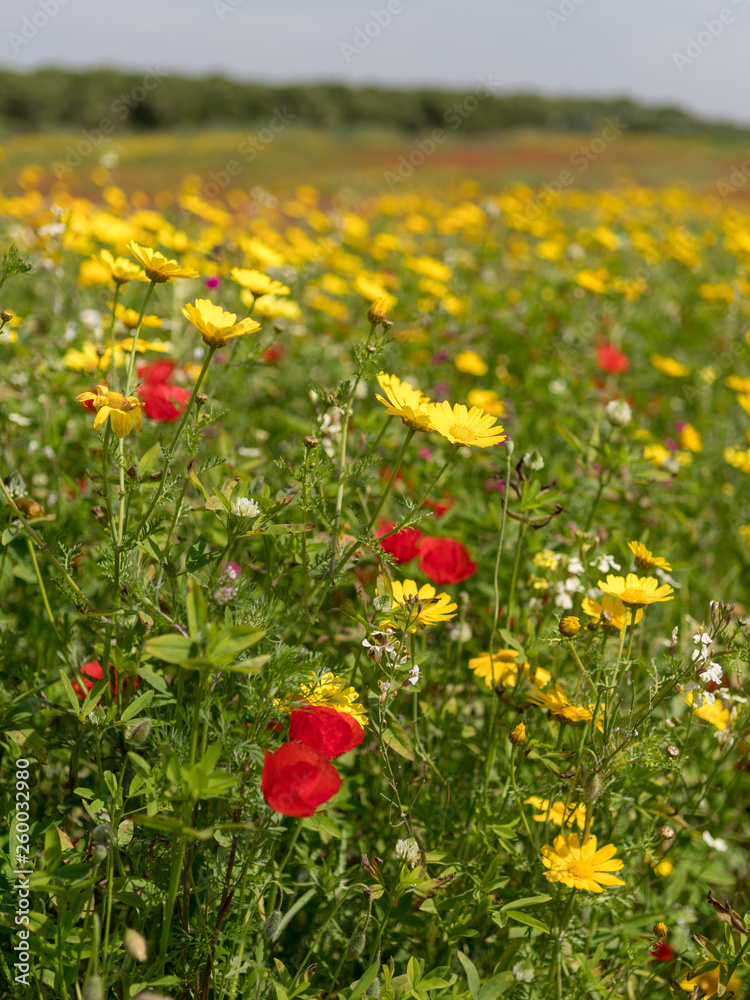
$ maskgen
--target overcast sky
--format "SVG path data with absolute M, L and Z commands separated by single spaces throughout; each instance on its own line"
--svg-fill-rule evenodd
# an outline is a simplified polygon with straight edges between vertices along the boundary
M 654 103 L 673 102 L 705 114 L 750 123 L 749 81 L 750 0 L 414 0 L 276 0 L 272 3 L 261 0 L 3 0 L 0 11 L 0 65 L 23 69 L 52 65 L 75 67 L 114 66 L 139 70 L 149 66 L 196 75 L 213 70 L 248 80 L 290 81 L 329 80 L 393 85 L 424 83 L 472 88 L 484 76 L 500 90 L 530 89 L 552 94 L 601 95 L 628 94 Z

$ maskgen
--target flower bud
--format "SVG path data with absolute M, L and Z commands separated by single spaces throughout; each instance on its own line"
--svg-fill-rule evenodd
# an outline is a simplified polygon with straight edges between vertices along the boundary
M 4 323 L 8 322 L 14 318 L 14 314 L 11 310 L 3 309 L 0 313 L 0 319 Z
M 574 616 L 566 616 L 560 620 L 558 627 L 561 634 L 565 637 L 570 638 L 574 636 L 580 631 L 581 625 L 580 620 Z
M 661 838 L 666 840 L 671 839 L 675 836 L 675 832 L 670 826 L 666 825 L 660 828 L 659 833 Z
M 138 932 L 132 928 L 128 928 L 125 933 L 123 940 L 123 946 L 128 953 L 139 962 L 145 962 L 148 956 L 148 952 L 146 939 Z
M 98 844 L 93 847 L 92 856 L 95 862 L 100 863 L 104 861 L 108 857 L 109 849 L 105 844 Z
M 611 425 L 615 427 L 623 427 L 630 423 L 632 419 L 632 409 L 625 400 L 619 399 L 610 401 L 605 408 L 606 416 Z
M 112 840 L 112 826 L 108 823 L 104 823 L 97 826 L 93 831 L 91 835 L 92 844 L 109 844 Z
M 347 945 L 347 957 L 351 959 L 359 957 L 363 952 L 366 946 L 366 936 L 363 930 L 358 930 L 350 939 Z
M 304 439 L 304 444 L 306 449 L 311 450 L 317 447 L 319 443 L 319 439 L 313 436 L 306 436 Z
M 126 728 L 125 735 L 125 741 L 139 745 L 143 745 L 147 742 L 152 730 L 152 721 L 147 717 Z
M 101 976 L 97 975 L 93 975 L 88 978 L 83 988 L 82 994 L 83 1000 L 105 1000 L 105 995 L 104 982 Z
M 366 996 L 371 996 L 376 998 L 380 997 L 381 991 L 381 981 L 379 976 L 377 976 L 373 982 L 366 992 Z
M 584 797 L 587 802 L 591 802 L 598 798 L 601 793 L 603 788 L 603 784 L 602 780 L 598 774 L 592 774 L 587 780 L 584 789 Z
M 662 922 L 657 922 L 653 928 L 653 932 L 657 938 L 664 939 L 668 934 L 668 928 L 666 924 Z
M 267 917 L 263 925 L 263 934 L 266 941 L 271 942 L 274 940 L 279 928 L 282 918 L 282 914 L 279 909 L 275 909 Z
M 525 743 L 527 738 L 525 723 L 520 723 L 509 733 L 509 741 L 515 746 L 520 746 Z
M 208 401 L 208 397 L 206 393 L 200 392 L 196 394 L 195 399 L 196 406 L 199 408 L 205 405 Z
M 369 321 L 373 324 L 384 324 L 388 308 L 386 300 L 381 297 L 374 300 L 371 304 L 367 315 Z

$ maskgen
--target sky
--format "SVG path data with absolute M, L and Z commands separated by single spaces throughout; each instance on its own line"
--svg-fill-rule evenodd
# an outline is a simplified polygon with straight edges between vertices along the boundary
M 499 93 L 524 90 L 581 96 L 632 96 L 655 104 L 672 103 L 711 117 L 750 124 L 747 71 L 750 36 L 750 0 L 413 0 L 275 0 L 31 0 L 4 0 L 0 14 L 0 67 L 28 69 L 52 65 L 79 68 L 105 66 L 147 71 L 153 69 L 197 75 L 213 71 L 252 81 L 335 81 L 393 86 L 424 84 L 471 89 L 483 81 Z

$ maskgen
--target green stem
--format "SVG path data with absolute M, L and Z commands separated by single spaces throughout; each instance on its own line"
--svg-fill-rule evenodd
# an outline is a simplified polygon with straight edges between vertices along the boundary
M 368 523 L 368 531 L 372 530 L 381 511 L 389 495 L 400 470 L 403 459 L 410 443 L 416 432 L 414 428 L 408 428 L 406 437 L 398 454 L 390 477 L 382 494 L 378 504 Z
M 215 346 L 209 346 L 202 368 L 197 379 L 190 398 L 169 450 L 165 452 L 163 469 L 155 493 L 144 515 L 135 530 L 135 536 L 138 536 L 157 504 L 163 491 L 169 465 L 188 419 L 195 399 L 216 350 Z
M 144 299 L 136 328 L 133 332 L 132 345 L 127 374 L 125 395 L 130 395 L 134 388 L 134 374 L 138 340 L 143 320 L 148 303 L 156 283 L 152 278 Z
M 489 654 L 490 652 L 490 664 L 494 679 L 494 663 L 493 656 L 495 635 L 499 619 L 500 605 L 499 580 L 499 571 L 504 542 L 510 491 L 510 470 L 512 454 L 512 449 L 506 444 L 506 464 L 505 491 L 499 543 L 496 555 L 494 578 L 494 601 L 495 607 L 493 627 L 491 632 Z
M 510 775 L 513 789 L 526 833 L 533 844 L 533 837 L 529 826 L 527 817 L 520 798 L 517 787 L 515 773 L 515 756 L 517 747 L 513 746 L 512 748 L 510 766 Z
M 115 286 L 112 307 L 112 313 L 109 334 L 109 338 L 111 345 L 111 371 L 110 378 L 112 390 L 115 388 L 116 372 L 115 349 L 115 337 L 114 330 L 116 314 L 116 310 L 120 289 L 120 283 L 115 281 Z
M 50 560 L 62 574 L 68 583 L 90 609 L 94 608 L 93 604 L 71 577 L 59 561 L 49 549 L 42 537 L 29 525 L 25 517 L 16 505 L 14 500 L 8 491 L 1 476 L 0 478 L 0 491 L 18 519 L 21 525 L 40 550 L 44 552 Z
M 514 601 L 522 548 L 522 543 L 526 526 L 522 521 L 517 538 L 516 550 L 508 601 L 508 605 L 506 621 L 506 626 L 509 630 L 513 612 Z
M 46 590 L 40 571 L 34 548 L 30 539 L 27 538 L 27 544 L 37 580 L 39 585 L 42 598 L 47 615 L 52 626 L 59 639 L 59 635 Z

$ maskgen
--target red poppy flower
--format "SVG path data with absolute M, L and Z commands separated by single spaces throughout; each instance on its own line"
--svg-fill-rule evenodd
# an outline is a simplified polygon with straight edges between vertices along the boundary
M 163 359 L 148 365 L 139 365 L 137 369 L 138 377 L 143 381 L 150 384 L 155 384 L 168 382 L 175 368 L 175 362 L 167 359 Z
M 283 745 L 272 753 L 266 752 L 261 781 L 261 790 L 265 800 L 274 811 L 290 816 L 305 817 L 313 815 L 317 807 L 330 800 L 338 791 L 341 785 L 341 778 L 335 768 L 325 756 L 312 747 L 302 743 L 291 742 Z
M 615 347 L 607 342 L 597 347 L 596 355 L 598 367 L 603 371 L 609 374 L 620 374 L 625 372 L 630 368 L 630 363 L 627 357 Z
M 269 347 L 264 350 L 261 354 L 262 359 L 268 364 L 275 364 L 284 356 L 284 349 L 280 344 L 272 343 Z
M 291 711 L 289 737 L 290 741 L 298 741 L 315 749 L 329 759 L 337 758 L 362 743 L 364 736 L 364 727 L 352 716 L 328 706 L 305 705 Z
M 436 519 L 440 519 L 444 514 L 454 506 L 454 502 L 452 498 L 446 496 L 445 500 L 438 501 L 428 498 L 424 501 L 425 506 L 426 506 L 433 510 Z
M 172 422 L 182 415 L 189 399 L 191 394 L 182 388 L 163 382 L 146 382 L 141 386 L 139 393 L 144 402 L 143 409 L 147 416 L 158 422 Z
M 394 557 L 398 563 L 404 563 L 413 559 L 417 554 L 420 540 L 424 537 L 423 531 L 415 527 L 403 529 L 380 542 L 383 549 Z M 394 522 L 379 521 L 378 530 L 378 539 L 396 527 Z
M 421 542 L 419 547 L 420 555 L 419 568 L 433 583 L 444 584 L 453 584 L 458 583 L 470 577 L 476 572 L 477 566 L 472 560 L 466 547 L 458 539 L 425 537 Z
M 74 691 L 79 698 L 84 699 L 86 698 L 87 693 L 91 691 L 95 684 L 103 679 L 103 669 L 101 665 L 98 661 L 89 661 L 81 666 L 78 672 L 83 683 L 83 689 L 77 679 L 71 682 Z M 116 694 L 118 690 L 118 681 L 116 668 L 110 665 L 112 674 L 111 690 Z M 134 690 L 138 685 L 137 678 L 134 678 Z
M 668 962 L 674 959 L 676 953 L 672 947 L 666 943 L 664 939 L 658 941 L 650 951 L 650 953 L 654 960 L 664 962 Z

